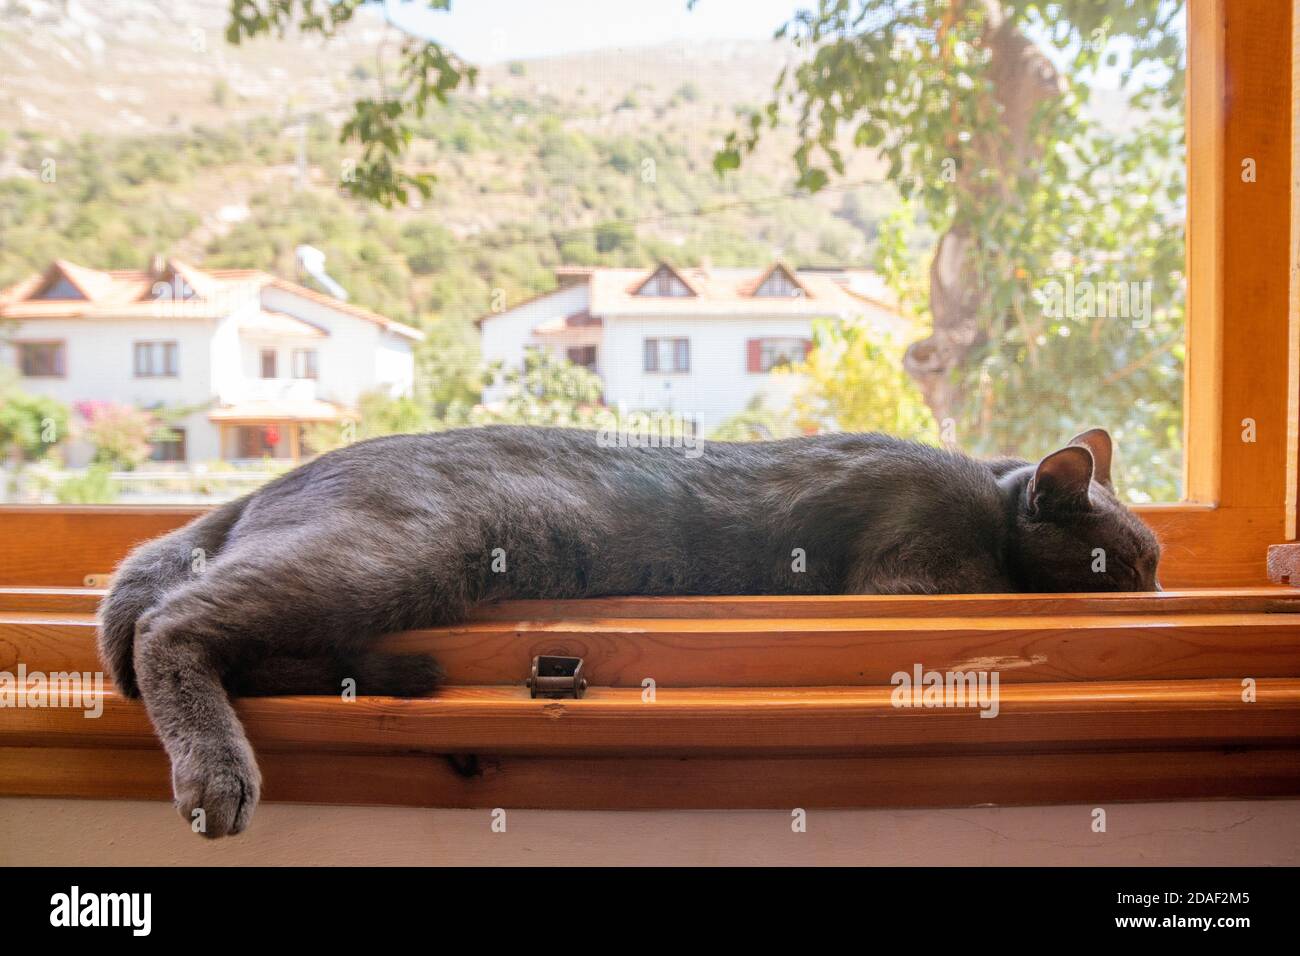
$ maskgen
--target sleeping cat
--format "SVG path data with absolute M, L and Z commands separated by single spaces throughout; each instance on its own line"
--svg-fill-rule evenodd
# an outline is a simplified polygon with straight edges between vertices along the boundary
M 840 434 L 748 444 L 710 443 L 701 455 L 672 448 L 603 447 L 595 433 L 560 429 L 494 427 L 369 440 L 320 456 L 266 486 L 134 551 L 119 568 L 102 608 L 101 653 L 120 692 L 141 697 L 170 757 L 177 805 L 187 820 L 202 807 L 210 838 L 245 829 L 259 795 L 260 773 L 229 696 L 284 693 L 340 694 L 343 678 L 354 678 L 358 693 L 415 696 L 432 690 L 439 672 L 428 656 L 376 654 L 370 646 L 383 633 L 455 623 L 477 602 L 505 598 L 568 598 L 625 594 L 863 594 L 1155 590 L 1159 546 L 1148 528 L 1119 501 L 1110 482 L 1111 440 L 1100 428 L 1083 433 L 1035 465 L 1013 458 L 987 462 L 878 434 Z

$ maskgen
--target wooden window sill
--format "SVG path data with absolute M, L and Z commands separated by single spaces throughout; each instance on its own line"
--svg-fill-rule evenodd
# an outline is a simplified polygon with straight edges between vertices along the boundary
M 1136 595 L 1002 595 L 914 597 L 617 598 L 562 602 L 509 602 L 486 607 L 463 626 L 388 636 L 388 648 L 434 652 L 448 671 L 448 686 L 423 699 L 305 697 L 249 699 L 236 703 L 262 763 L 269 800 L 443 806 L 602 808 L 857 806 L 933 806 L 1300 795 L 1300 589 L 1253 588 Z M 167 798 L 168 773 L 141 705 L 109 694 L 97 720 L 70 709 L 0 709 L 0 795 Z M 0 588 L 0 671 L 96 671 L 94 590 Z M 1001 678 L 997 718 L 983 719 L 975 709 L 894 707 L 890 676 L 920 664 L 927 670 L 996 670 Z M 532 700 L 522 683 L 534 654 L 582 655 L 592 687 L 582 700 Z M 1241 700 L 1245 678 L 1255 680 L 1256 702 Z M 655 702 L 643 701 L 642 680 L 656 681 Z

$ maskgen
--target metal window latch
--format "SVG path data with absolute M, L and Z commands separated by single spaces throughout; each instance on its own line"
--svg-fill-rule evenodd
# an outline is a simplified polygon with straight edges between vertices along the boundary
M 536 698 L 540 696 L 551 698 L 582 698 L 587 687 L 587 683 L 583 670 L 583 658 L 573 657 L 542 655 L 533 658 L 530 676 L 526 679 L 526 684 L 530 689 L 530 696 Z

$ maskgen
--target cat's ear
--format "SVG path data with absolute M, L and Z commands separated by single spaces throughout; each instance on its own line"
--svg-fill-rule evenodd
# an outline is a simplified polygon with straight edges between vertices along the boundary
M 1088 492 L 1094 469 L 1094 464 L 1091 452 L 1083 445 L 1071 444 L 1043 458 L 1037 467 L 1028 489 L 1029 500 L 1032 511 L 1082 510 L 1090 507 Z
M 1069 445 L 1086 447 L 1090 453 L 1093 461 L 1093 479 L 1113 491 L 1111 476 L 1111 467 L 1113 448 L 1111 436 L 1104 429 L 1094 428 L 1077 435 L 1069 441 Z

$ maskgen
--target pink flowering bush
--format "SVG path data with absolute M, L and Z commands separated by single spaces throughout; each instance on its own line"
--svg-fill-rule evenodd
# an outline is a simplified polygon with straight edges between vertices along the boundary
M 151 449 L 149 439 L 158 427 L 150 414 L 132 406 L 102 401 L 84 401 L 73 404 L 82 421 L 81 436 L 95 447 L 93 462 L 119 470 L 131 470 L 150 457 Z

